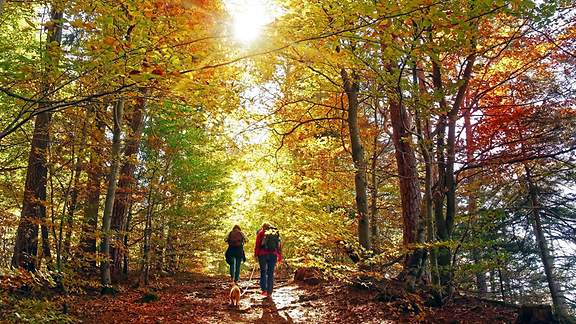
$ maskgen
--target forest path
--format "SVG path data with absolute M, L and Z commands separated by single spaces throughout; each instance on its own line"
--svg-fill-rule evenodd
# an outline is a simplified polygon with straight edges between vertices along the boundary
M 176 279 L 180 285 L 167 290 L 176 293 L 183 291 L 188 291 L 187 297 L 199 310 L 188 320 L 192 322 L 207 323 L 290 323 L 309 322 L 314 319 L 319 321 L 322 315 L 307 301 L 310 295 L 309 290 L 292 282 L 284 280 L 278 280 L 272 298 L 265 298 L 261 296 L 257 277 L 249 281 L 244 280 L 239 283 L 243 293 L 239 307 L 229 306 L 229 279 L 225 277 L 214 277 L 194 278 L 180 277 Z
M 71 314 L 84 323 L 303 323 L 324 323 L 324 306 L 312 287 L 304 287 L 286 280 L 278 280 L 272 298 L 267 299 L 260 295 L 257 278 L 247 281 L 240 281 L 240 287 L 245 291 L 241 299 L 239 308 L 229 305 L 229 278 L 221 276 L 215 277 L 189 273 L 182 273 L 173 278 L 164 278 L 159 281 L 154 291 L 158 296 L 159 300 L 145 303 L 141 301 L 144 291 L 127 289 L 114 296 L 97 296 L 76 300 Z
M 422 300 L 416 295 L 412 295 L 411 301 L 400 299 L 387 302 L 378 301 L 377 292 L 336 283 L 326 283 L 313 286 L 303 285 L 287 280 L 278 280 L 272 298 L 266 299 L 260 295 L 257 278 L 240 281 L 241 288 L 247 292 L 242 296 L 239 309 L 229 305 L 229 278 L 225 276 L 211 276 L 193 273 L 180 273 L 175 276 L 157 279 L 150 289 L 160 298 L 156 301 L 142 302 L 144 290 L 124 287 L 117 296 L 101 296 L 95 292 L 92 296 L 77 296 L 69 300 L 71 315 L 82 323 L 209 323 L 213 324 L 228 323 L 483 323 L 512 323 L 516 316 L 517 308 L 504 307 L 467 297 L 458 297 L 444 307 L 432 308 L 414 305 L 414 301 Z

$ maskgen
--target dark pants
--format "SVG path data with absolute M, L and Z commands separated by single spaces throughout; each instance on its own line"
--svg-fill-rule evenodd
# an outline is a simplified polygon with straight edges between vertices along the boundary
M 260 274 L 260 286 L 262 291 L 267 291 L 270 295 L 273 290 L 274 273 L 276 262 L 277 262 L 277 258 L 276 254 L 267 254 L 259 256 Z
M 230 269 L 230 276 L 233 281 L 238 281 L 240 276 L 240 267 L 242 262 L 245 261 L 245 256 L 244 251 L 242 247 L 229 247 L 225 253 L 226 261 L 229 265 Z
M 230 261 L 231 261 L 229 265 L 230 269 L 230 273 L 231 279 L 237 282 L 239 280 L 240 272 L 240 267 L 242 259 L 241 257 L 232 257 Z

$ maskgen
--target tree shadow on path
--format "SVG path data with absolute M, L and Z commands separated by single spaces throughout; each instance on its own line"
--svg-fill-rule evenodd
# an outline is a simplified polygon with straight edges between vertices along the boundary
M 294 323 L 291 317 L 287 314 L 285 315 L 286 317 L 281 316 L 277 308 L 276 304 L 272 298 L 266 298 L 262 300 L 262 316 L 254 323 Z

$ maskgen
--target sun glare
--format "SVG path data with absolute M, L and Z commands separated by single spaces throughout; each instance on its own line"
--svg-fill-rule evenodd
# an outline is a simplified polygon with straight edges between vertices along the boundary
M 273 15 L 270 9 L 270 3 L 265 0 L 228 0 L 226 3 L 227 10 L 232 18 L 232 24 L 231 26 L 234 37 L 234 39 L 243 44 L 247 45 L 253 42 L 259 37 L 264 26 L 273 20 Z

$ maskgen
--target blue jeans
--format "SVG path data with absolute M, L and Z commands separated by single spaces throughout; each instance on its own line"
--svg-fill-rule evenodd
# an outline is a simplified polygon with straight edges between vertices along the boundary
M 262 291 L 265 291 L 271 294 L 273 290 L 274 273 L 275 267 L 277 260 L 276 254 L 267 254 L 259 256 L 260 274 L 260 286 Z
M 230 269 L 230 276 L 232 280 L 237 282 L 239 280 L 240 272 L 240 267 L 242 259 L 241 257 L 232 257 L 230 261 L 231 261 L 229 265 Z

